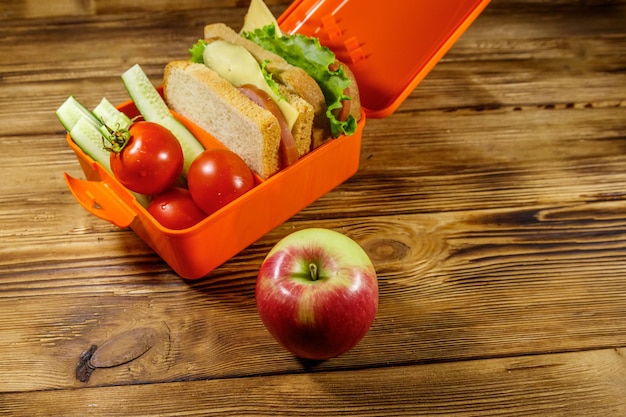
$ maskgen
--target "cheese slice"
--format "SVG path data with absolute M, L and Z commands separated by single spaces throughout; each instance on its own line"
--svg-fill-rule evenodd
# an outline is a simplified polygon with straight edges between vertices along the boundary
M 280 37 L 282 33 L 276 20 L 272 13 L 264 2 L 263 0 L 251 0 L 249 8 L 244 19 L 244 23 L 240 33 L 247 32 L 251 32 L 258 28 L 260 28 L 272 24 L 276 29 L 276 35 Z
M 284 98 L 280 96 L 273 90 L 269 86 L 258 63 L 248 50 L 242 46 L 221 40 L 217 40 L 207 44 L 203 53 L 203 59 L 205 64 L 223 78 L 228 81 L 236 87 L 239 87 L 245 84 L 251 84 L 267 93 L 278 106 L 285 119 L 291 131 L 299 115 L 299 111 Z

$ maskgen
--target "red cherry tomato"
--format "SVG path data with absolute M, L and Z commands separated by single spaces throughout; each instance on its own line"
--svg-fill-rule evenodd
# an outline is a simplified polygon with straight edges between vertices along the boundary
M 206 215 L 194 202 L 189 191 L 183 188 L 173 187 L 157 195 L 151 202 L 147 209 L 150 214 L 163 226 L 171 229 L 178 230 L 185 229 L 194 225 L 204 219 Z
M 130 138 L 119 152 L 112 151 L 110 158 L 111 168 L 115 177 L 127 188 L 138 193 L 149 195 L 158 194 L 171 186 L 181 174 L 183 166 L 183 153 L 180 143 L 170 131 L 161 125 L 152 122 L 140 121 L 132 124 L 129 130 Z
M 205 151 L 194 160 L 189 169 L 188 176 L 188 185 L 193 199 L 200 208 L 207 214 L 211 214 L 254 187 L 254 178 L 251 170 L 238 155 L 229 150 L 216 148 Z

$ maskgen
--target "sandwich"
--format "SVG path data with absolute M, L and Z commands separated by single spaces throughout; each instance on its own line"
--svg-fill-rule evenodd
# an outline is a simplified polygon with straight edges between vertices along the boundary
M 360 113 L 360 104 L 355 80 L 348 68 L 337 61 L 333 53 L 320 45 L 318 40 L 300 35 L 283 36 L 275 22 L 240 33 L 223 24 L 206 25 L 203 37 L 190 49 L 191 59 L 168 62 L 164 75 L 164 97 L 170 108 L 198 125 L 240 156 L 260 177 L 265 179 L 294 163 L 301 157 L 330 138 L 354 133 Z M 259 1 L 253 0 L 251 7 Z

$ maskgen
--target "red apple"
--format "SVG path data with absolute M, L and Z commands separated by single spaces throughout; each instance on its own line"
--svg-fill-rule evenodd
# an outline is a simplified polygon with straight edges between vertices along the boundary
M 262 322 L 277 341 L 296 356 L 307 359 L 322 360 L 338 356 L 355 346 L 367 333 L 375 317 L 378 305 L 378 286 L 376 272 L 372 263 L 365 251 L 354 241 L 345 235 L 328 229 L 312 228 L 295 232 L 285 237 L 274 246 L 263 262 L 258 275 L 256 286 L 256 304 Z

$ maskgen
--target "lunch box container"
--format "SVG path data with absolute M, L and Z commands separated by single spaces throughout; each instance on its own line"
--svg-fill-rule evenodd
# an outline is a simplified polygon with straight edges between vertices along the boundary
M 277 20 L 284 33 L 298 33 L 318 37 L 321 43 L 334 51 L 338 58 L 349 66 L 357 79 L 362 107 L 362 114 L 355 134 L 332 139 L 305 155 L 292 165 L 265 180 L 258 179 L 254 188 L 192 227 L 184 230 L 171 230 L 160 225 L 135 198 L 133 194 L 126 189 L 107 171 L 87 155 L 67 136 L 67 142 L 76 155 L 86 179 L 78 179 L 65 174 L 66 183 L 77 201 L 92 214 L 121 228 L 131 227 L 177 274 L 186 279 L 197 279 L 205 276 L 270 231 L 355 174 L 359 167 L 362 134 L 367 118 L 381 118 L 390 115 L 420 82 L 488 4 L 489 0 L 394 0 L 383 2 L 376 0 L 295 0 Z M 205 147 L 223 146 L 210 135 L 181 116 L 174 113 L 190 130 Z M 117 107 L 132 118 L 139 114 L 134 104 L 130 101 Z

